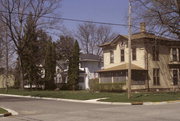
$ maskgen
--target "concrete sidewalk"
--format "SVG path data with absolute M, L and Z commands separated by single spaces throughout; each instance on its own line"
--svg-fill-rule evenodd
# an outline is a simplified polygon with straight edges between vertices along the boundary
M 56 101 L 65 101 L 70 102 L 85 103 L 96 104 L 100 104 L 115 105 L 156 105 L 169 104 L 176 103 L 180 103 L 180 100 L 170 101 L 154 102 L 131 102 L 133 103 L 127 102 L 102 102 L 98 100 L 105 99 L 106 99 L 106 97 L 104 98 L 93 99 L 87 100 L 80 100 L 70 99 L 54 98 L 41 97 L 27 96 L 16 95 L 4 94 L 0 94 L 0 96 L 4 96 L 15 97 L 25 98 L 36 99 L 51 100 Z

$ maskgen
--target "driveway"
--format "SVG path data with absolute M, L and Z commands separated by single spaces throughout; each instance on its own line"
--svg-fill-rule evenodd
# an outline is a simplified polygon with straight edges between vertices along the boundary
M 0 116 L 0 121 L 180 121 L 180 104 L 172 104 L 156 105 L 152 105 L 130 106 L 123 106 L 96 104 L 76 103 L 72 102 L 56 101 L 45 100 L 31 99 L 12 97 L 8 97 L 0 96 L 0 106 L 8 108 L 16 111 L 20 114 L 16 116 L 5 117 L 1 118 Z

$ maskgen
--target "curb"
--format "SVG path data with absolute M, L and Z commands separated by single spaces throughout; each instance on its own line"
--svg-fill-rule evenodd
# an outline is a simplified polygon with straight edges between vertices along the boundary
M 77 100 L 69 99 L 55 98 L 51 98 L 41 97 L 27 96 L 16 95 L 6 94 L 0 94 L 0 96 L 15 97 L 25 98 L 34 99 L 48 100 L 57 101 L 71 102 L 80 103 L 96 104 L 101 104 L 116 105 L 131 105 L 131 103 L 121 102 L 123 103 L 119 102 L 101 102 L 97 100 L 101 99 L 103 98 L 95 99 L 91 99 L 96 101 L 84 100 Z
M 12 114 L 8 112 L 9 113 L 1 114 L 0 113 L 0 117 L 5 117 L 13 115 Z
M 180 103 L 180 100 L 170 101 L 154 102 L 101 102 L 97 100 L 101 99 L 105 99 L 103 98 L 96 99 L 86 100 L 76 100 L 70 99 L 54 98 L 39 97 L 29 96 L 14 95 L 6 94 L 0 94 L 0 96 L 16 97 L 26 98 L 35 99 L 47 100 L 58 101 L 73 102 L 81 103 L 96 104 L 101 104 L 116 105 L 156 105 L 169 104 L 173 104 Z M 15 114 L 13 115 L 17 115 L 19 114 Z M 10 109 L 6 109 L 8 110 Z M 11 111 L 7 111 L 9 112 Z
M 10 115 L 18 115 L 18 112 L 15 111 L 1 106 L 2 108 L 6 110 L 10 113 L 12 114 Z

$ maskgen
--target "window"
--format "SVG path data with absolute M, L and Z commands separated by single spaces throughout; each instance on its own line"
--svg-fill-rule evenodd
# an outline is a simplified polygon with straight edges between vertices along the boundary
M 85 81 L 84 77 L 79 77 L 78 83 L 79 82 L 80 83 L 84 83 L 84 79 Z
M 177 85 L 178 83 L 178 70 L 173 70 L 172 73 L 173 71 L 172 75 L 173 73 L 172 77 L 173 75 L 173 85 Z
M 136 60 L 136 48 L 132 48 L 132 60 Z
M 180 49 L 178 48 L 172 48 L 171 51 L 171 60 L 174 61 L 178 61 L 179 60 L 180 62 Z
M 159 70 L 159 68 L 154 68 L 153 71 L 153 84 L 158 86 L 159 85 L 160 85 Z
M 80 65 L 81 68 L 85 68 L 86 66 L 86 62 L 81 62 Z
M 180 48 L 178 49 L 179 57 L 179 62 L 180 60 Z
M 110 63 L 114 63 L 114 52 L 112 51 L 110 51 Z
M 172 53 L 173 61 L 177 61 L 177 49 L 176 48 L 172 48 Z
M 153 57 L 153 61 L 158 61 L 159 59 L 159 47 L 158 46 L 154 46 L 152 47 Z
M 124 63 L 125 59 L 124 55 L 125 57 L 124 53 L 124 49 L 121 49 L 121 59 L 120 59 L 122 63 L 123 61 Z

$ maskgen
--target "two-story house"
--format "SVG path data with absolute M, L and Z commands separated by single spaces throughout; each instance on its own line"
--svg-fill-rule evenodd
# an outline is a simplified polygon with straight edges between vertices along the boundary
M 100 70 L 102 66 L 102 60 L 100 56 L 91 54 L 85 54 L 81 53 L 79 59 L 80 63 L 79 64 L 79 79 L 78 84 L 80 89 L 89 89 L 90 87 L 89 88 L 89 83 L 90 79 L 98 78 L 98 75 L 97 70 Z M 60 71 L 61 72 L 56 74 L 55 84 L 56 82 L 57 86 L 59 82 L 59 84 L 62 83 L 68 83 L 68 61 L 64 61 L 64 62 L 59 63 L 56 69 L 56 72 L 58 72 L 59 69 Z
M 132 35 L 132 56 L 131 54 L 132 64 L 131 66 L 132 70 L 132 89 L 170 89 L 179 88 L 180 82 L 180 40 L 173 40 L 166 38 L 157 36 L 154 34 L 146 32 L 145 22 L 140 24 L 141 31 L 138 33 Z M 99 75 L 99 83 L 110 83 L 127 82 L 128 76 L 128 49 L 128 36 L 119 35 L 111 41 L 100 45 L 103 50 L 104 66 L 102 70 L 98 71 Z M 125 88 L 126 90 L 126 85 Z

